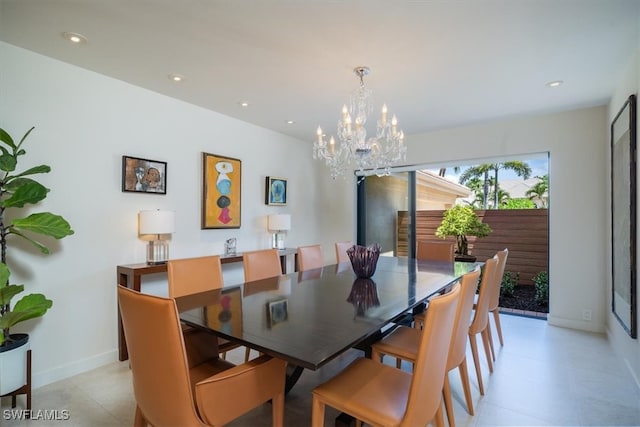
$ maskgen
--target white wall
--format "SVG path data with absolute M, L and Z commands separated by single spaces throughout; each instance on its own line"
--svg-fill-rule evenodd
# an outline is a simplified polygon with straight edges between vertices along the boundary
M 22 162 L 23 167 L 46 163 L 52 167 L 52 173 L 42 176 L 41 182 L 52 190 L 47 199 L 31 211 L 49 210 L 64 215 L 75 231 L 74 235 L 51 245 L 54 253 L 46 257 L 33 252 L 10 250 L 9 257 L 14 283 L 25 283 L 29 292 L 42 292 L 54 301 L 54 305 L 44 318 L 24 323 L 12 331 L 30 331 L 33 354 L 35 387 L 117 359 L 116 300 L 116 265 L 145 262 L 145 242 L 137 238 L 137 212 L 146 209 L 174 209 L 177 217 L 176 231 L 171 240 L 170 254 L 173 258 L 222 253 L 225 238 L 237 237 L 239 251 L 270 247 L 270 237 L 266 229 L 266 215 L 277 212 L 292 213 L 292 228 L 287 237 L 288 246 L 323 243 L 327 263 L 334 260 L 333 241 L 352 238 L 353 210 L 351 199 L 340 194 L 332 198 L 333 184 L 319 163 L 311 159 L 311 144 L 276 133 L 67 64 L 0 42 L 0 126 L 18 140 L 31 126 L 36 126 L 24 147 L 28 151 Z M 242 225 L 240 229 L 200 230 L 201 194 L 201 155 L 203 151 L 242 159 Z M 121 193 L 121 156 L 126 155 L 168 161 L 167 195 Z M 289 203 L 285 208 L 264 205 L 264 178 L 269 175 L 289 178 Z M 351 188 L 346 181 L 339 186 Z
M 607 326 L 608 336 L 613 346 L 622 357 L 634 376 L 635 381 L 640 386 L 640 339 L 632 339 L 623 329 L 612 313 L 608 309 Z M 608 122 L 610 124 L 630 94 L 637 94 L 640 90 L 640 49 L 638 49 L 626 68 L 623 76 L 609 105 L 608 112 Z M 607 272 L 606 276 L 607 290 L 607 309 L 611 307 L 611 267 L 611 248 L 610 219 L 610 211 L 608 211 L 606 226 L 607 234 L 606 238 L 607 252 Z M 607 191 L 610 187 L 610 163 L 607 163 Z M 604 145 L 608 151 L 610 143 L 608 139 Z M 637 292 L 640 292 L 640 284 L 636 283 Z M 640 176 L 636 176 L 636 182 L 640 184 Z M 640 114 L 638 114 L 636 123 L 640 123 Z M 637 237 L 638 245 L 640 249 L 640 238 Z M 606 203 L 610 207 L 610 196 Z M 640 34 L 638 43 L 640 46 Z M 640 199 L 640 193 L 637 198 Z M 640 267 L 639 263 L 636 268 Z

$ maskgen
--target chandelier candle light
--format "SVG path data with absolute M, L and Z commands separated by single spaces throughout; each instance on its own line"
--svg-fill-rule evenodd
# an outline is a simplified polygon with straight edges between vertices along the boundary
M 155 235 L 156 238 L 148 242 L 147 251 L 147 264 L 154 265 L 166 263 L 169 257 L 169 249 L 168 242 L 160 237 L 161 234 L 172 234 L 175 230 L 175 212 L 162 210 L 148 210 L 139 212 L 139 235 Z
M 331 135 L 328 143 L 320 126 L 317 130 L 317 138 L 313 146 L 313 159 L 324 159 L 330 169 L 332 178 L 343 175 L 348 171 L 357 169 L 361 172 L 365 170 L 372 170 L 377 176 L 385 176 L 390 175 L 390 167 L 400 161 L 406 160 L 406 147 L 403 143 L 404 137 L 403 131 L 398 128 L 398 120 L 394 114 L 389 121 L 387 105 L 383 104 L 380 117 L 377 122 L 376 135 L 367 139 L 367 132 L 365 128 L 368 116 L 373 110 L 371 91 L 365 87 L 363 79 L 370 71 L 368 67 L 355 67 L 354 72 L 360 79 L 360 87 L 352 92 L 349 107 L 343 106 L 341 119 L 338 123 L 337 132 L 338 142 Z

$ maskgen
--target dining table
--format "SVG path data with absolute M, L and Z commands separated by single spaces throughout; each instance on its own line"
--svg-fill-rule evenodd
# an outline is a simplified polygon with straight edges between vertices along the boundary
M 479 263 L 426 261 L 403 257 L 380 256 L 374 274 L 369 278 L 358 278 L 349 262 L 325 266 L 318 269 L 298 272 L 175 298 L 181 321 L 195 327 L 204 329 L 220 337 L 288 362 L 286 392 L 291 389 L 304 369 L 317 370 L 352 347 L 359 348 L 369 354 L 371 344 L 380 338 L 409 313 L 427 302 L 433 296 L 447 291 L 466 273 L 476 268 Z

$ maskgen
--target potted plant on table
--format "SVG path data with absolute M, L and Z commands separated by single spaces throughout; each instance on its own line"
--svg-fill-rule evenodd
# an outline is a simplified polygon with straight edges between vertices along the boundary
M 474 210 L 470 206 L 456 205 L 444 212 L 442 222 L 435 232 L 436 236 L 444 239 L 448 236 L 454 236 L 456 240 L 456 259 L 461 260 L 475 261 L 475 257 L 471 256 L 468 249 L 468 236 L 474 236 L 479 238 L 488 236 L 492 231 L 488 224 L 481 222 Z
M 49 165 L 41 165 L 29 168 L 21 172 L 16 170 L 20 156 L 27 154 L 22 145 L 33 129 L 32 127 L 17 144 L 7 132 L 0 127 L 0 396 L 16 390 L 25 384 L 26 376 L 26 353 L 29 348 L 27 334 L 10 334 L 10 328 L 21 322 L 43 316 L 52 305 L 52 301 L 48 299 L 42 294 L 36 293 L 23 296 L 12 307 L 11 300 L 24 291 L 24 284 L 9 284 L 10 271 L 7 265 L 7 251 L 9 239 L 16 237 L 27 241 L 37 248 L 44 254 L 49 254 L 49 249 L 41 242 L 32 238 L 33 233 L 60 239 L 74 233 L 69 224 L 63 217 L 49 212 L 33 213 L 25 217 L 20 217 L 20 211 L 8 218 L 6 214 L 12 209 L 20 210 L 26 205 L 35 204 L 45 199 L 49 190 L 31 177 L 34 175 L 51 172 Z

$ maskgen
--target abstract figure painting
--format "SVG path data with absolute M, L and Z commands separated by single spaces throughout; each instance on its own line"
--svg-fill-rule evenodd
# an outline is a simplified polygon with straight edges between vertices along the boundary
M 159 161 L 145 159 L 127 156 L 122 156 L 122 192 L 136 192 L 162 194 L 166 194 L 166 179 L 167 163 Z
M 287 204 L 287 180 L 283 178 L 272 177 L 268 176 L 265 182 L 265 204 L 270 205 L 278 205 L 282 206 Z
M 207 153 L 203 153 L 203 190 L 202 213 L 201 229 L 232 228 L 240 228 L 241 222 L 241 160 Z
M 637 213 L 636 190 L 636 96 L 631 95 L 613 121 L 611 127 L 611 183 L 612 255 L 612 311 L 626 332 L 634 339 L 638 336 L 636 272 L 636 217 Z

